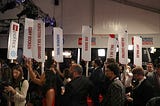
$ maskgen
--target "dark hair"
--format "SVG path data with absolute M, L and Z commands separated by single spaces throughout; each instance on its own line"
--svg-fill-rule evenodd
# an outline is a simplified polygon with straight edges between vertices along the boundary
M 22 80 L 23 74 L 23 70 L 21 66 L 22 65 L 17 64 L 13 66 L 12 70 L 18 70 L 20 73 L 20 75 L 17 80 L 20 80 L 18 81 Z
M 102 66 L 102 60 L 98 58 L 94 60 L 95 64 L 99 65 L 97 66 Z
M 106 62 L 104 63 L 107 64 L 112 63 L 116 63 L 116 60 L 113 58 L 107 58 Z
M 7 82 L 11 80 L 12 78 L 12 72 L 10 67 L 2 67 L 1 70 L 1 78 L 2 76 L 1 80 L 3 81 L 7 81 Z
M 15 65 L 14 65 L 12 69 L 12 74 L 14 69 L 15 70 L 16 70 L 20 72 L 20 74 L 18 78 L 19 79 L 14 79 L 13 74 L 12 77 L 13 81 L 12 86 L 14 88 L 18 87 L 19 89 L 20 90 L 21 90 L 22 84 L 24 80 L 23 77 L 23 70 L 21 66 L 22 65 L 17 64 Z
M 136 67 L 132 69 L 132 73 L 134 74 L 143 75 L 144 77 L 144 69 L 140 66 L 136 66 Z
M 120 77 L 120 69 L 118 64 L 116 63 L 111 63 L 107 65 L 107 68 L 111 69 L 109 70 L 113 72 L 114 72 L 114 74 L 118 77 Z

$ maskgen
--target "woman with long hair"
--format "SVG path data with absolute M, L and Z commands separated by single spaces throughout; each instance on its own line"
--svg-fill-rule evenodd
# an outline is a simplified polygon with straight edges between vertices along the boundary
M 26 80 L 24 80 L 23 75 L 23 70 L 21 66 L 17 64 L 18 65 L 13 66 L 12 71 L 12 75 L 13 81 L 12 79 L 12 84 L 8 86 L 5 86 L 5 90 L 6 92 L 10 92 L 11 94 L 11 100 L 14 104 L 14 106 L 25 106 L 26 102 L 26 98 L 29 85 L 28 81 Z
M 44 97 L 43 102 L 43 106 L 55 106 L 55 99 L 56 91 L 55 93 L 56 89 L 56 85 L 54 84 L 56 84 L 55 80 L 56 82 L 55 72 L 54 74 L 54 69 L 50 70 L 47 70 L 43 73 L 42 74 L 40 77 L 41 78 L 37 78 L 33 70 L 32 65 L 32 61 L 28 59 L 26 61 L 26 65 L 28 68 L 28 69 L 30 76 L 31 80 L 35 83 L 41 86 L 42 86 L 43 90 Z

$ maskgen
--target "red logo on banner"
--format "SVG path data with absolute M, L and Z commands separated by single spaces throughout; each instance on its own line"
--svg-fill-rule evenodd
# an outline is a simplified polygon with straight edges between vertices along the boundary
M 32 33 L 32 27 L 28 27 L 28 47 L 27 45 L 28 49 L 31 49 L 31 45 Z
M 18 31 L 18 25 L 13 24 L 13 30 Z
M 94 37 L 92 37 L 91 41 L 91 45 L 96 45 L 96 38 Z M 82 38 L 78 38 L 78 45 L 82 45 Z
M 112 38 L 115 38 L 115 34 L 110 34 L 108 35 Z
M 82 45 L 82 38 L 78 38 L 78 45 Z

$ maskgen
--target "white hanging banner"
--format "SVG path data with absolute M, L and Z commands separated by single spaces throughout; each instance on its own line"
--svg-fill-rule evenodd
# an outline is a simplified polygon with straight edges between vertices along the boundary
M 15 22 L 12 21 L 10 25 L 9 35 L 8 44 L 8 51 L 7 58 L 10 59 L 17 59 L 17 50 L 18 46 L 19 32 L 19 24 Z
M 117 45 L 117 41 L 114 34 L 110 34 L 108 40 L 107 54 L 107 58 L 112 58 L 116 59 L 116 53 Z
M 92 28 L 89 27 L 91 26 L 82 26 L 82 59 L 85 61 L 91 61 L 91 44 L 92 32 Z
M 134 49 L 134 65 L 138 66 L 142 66 L 142 38 L 139 36 L 135 36 L 133 37 Z
M 32 50 L 33 40 L 32 42 L 33 36 L 33 32 L 34 20 L 33 19 L 25 18 L 25 22 L 24 33 L 24 38 L 23 51 L 23 55 L 28 58 L 32 58 Z
M 54 40 L 53 39 L 54 42 L 54 58 L 56 62 L 63 62 L 63 30 L 59 27 L 55 27 L 53 28 L 54 34 L 54 38 L 53 36 Z
M 128 36 L 127 31 L 123 31 L 119 33 L 118 34 L 119 49 L 119 62 L 122 64 L 127 64 L 128 62 Z
M 34 35 L 32 40 L 33 40 L 32 55 L 34 59 L 38 62 L 45 62 L 45 23 L 41 20 L 35 20 L 34 23 L 34 30 L 33 28 L 34 32 Z

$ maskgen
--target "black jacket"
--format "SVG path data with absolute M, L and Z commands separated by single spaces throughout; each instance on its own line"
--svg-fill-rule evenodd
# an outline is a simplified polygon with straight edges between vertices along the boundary
M 147 101 L 149 100 L 154 96 L 153 91 L 152 85 L 150 83 L 147 79 L 143 79 L 145 80 L 137 87 L 133 90 L 133 106 L 146 106 Z
M 94 96 L 94 91 L 93 87 L 94 89 L 92 82 L 88 80 L 85 76 L 81 76 L 76 78 L 66 85 L 65 90 L 64 97 L 63 95 L 63 100 L 64 106 L 87 106 L 87 96 L 92 95 L 90 96 Z

